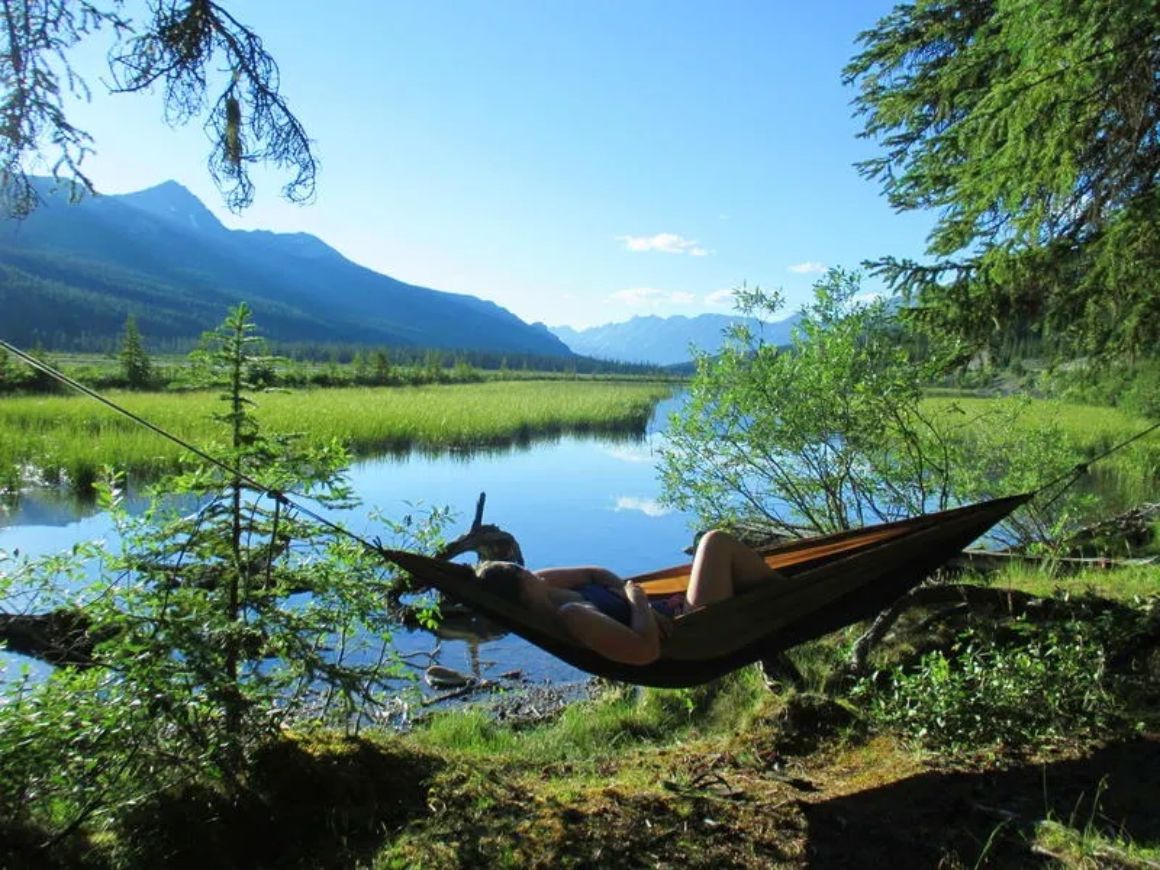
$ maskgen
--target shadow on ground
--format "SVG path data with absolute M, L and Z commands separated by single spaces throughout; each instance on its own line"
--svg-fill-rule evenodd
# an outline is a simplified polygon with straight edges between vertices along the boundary
M 1016 766 L 987 772 L 927 772 L 875 788 L 814 803 L 799 803 L 807 819 L 807 866 L 817 868 L 862 866 L 933 867 L 957 861 L 972 867 L 983 855 L 989 866 L 1035 866 L 1038 857 L 1028 850 L 1033 823 L 1049 818 L 1083 829 L 1090 821 L 1098 830 L 1149 843 L 1160 842 L 1160 812 L 1156 811 L 1160 789 L 1160 734 L 1102 747 L 1084 758 Z
M 432 759 L 411 753 L 401 753 L 368 741 L 335 739 L 308 748 L 289 739 L 269 745 L 254 758 L 247 772 L 247 786 L 243 793 L 230 798 L 218 790 L 195 785 L 155 797 L 123 813 L 117 835 L 123 846 L 117 863 L 138 867 L 195 868 L 347 868 L 367 865 L 383 843 L 404 825 L 426 811 L 426 784 L 433 768 Z

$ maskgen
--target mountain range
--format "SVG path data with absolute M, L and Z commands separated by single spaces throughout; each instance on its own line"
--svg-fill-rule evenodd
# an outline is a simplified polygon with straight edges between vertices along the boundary
M 184 347 L 222 321 L 228 308 L 245 299 L 265 337 L 279 342 L 315 345 L 337 344 L 482 351 L 534 357 L 570 358 L 577 355 L 618 362 L 676 366 L 691 360 L 690 346 L 715 354 L 735 316 L 647 317 L 580 330 L 527 323 L 497 304 L 471 296 L 411 285 L 356 264 L 313 235 L 227 229 L 191 192 L 172 180 L 131 194 L 88 197 L 75 204 L 46 179 L 37 183 L 44 204 L 22 221 L 0 221 L 0 337 L 21 346 L 103 351 L 114 345 L 130 313 L 152 347 Z M 797 316 L 779 322 L 760 324 L 767 342 L 786 343 Z
M 651 316 L 635 317 L 627 321 L 577 330 L 567 326 L 554 326 L 548 328 L 577 354 L 615 361 L 670 366 L 688 362 L 692 357 L 690 346 L 713 355 L 720 350 L 728 328 L 739 321 L 747 323 L 755 331 L 760 329 L 764 341 L 776 345 L 788 344 L 794 327 L 801 318 L 796 314 L 774 323 L 728 315 L 703 314 L 694 317 L 680 316 L 663 317 Z
M 188 190 L 172 181 L 132 194 L 89 197 L 73 205 L 47 181 L 40 184 L 43 205 L 22 221 L 0 221 L 0 336 L 19 345 L 88 349 L 99 347 L 121 331 L 128 314 L 133 313 L 143 334 L 150 340 L 190 341 L 222 321 L 228 308 L 245 299 L 265 337 L 282 342 L 333 343 L 492 351 L 516 354 L 569 357 L 572 351 L 541 324 L 530 325 L 494 303 L 468 295 L 444 292 L 405 283 L 354 263 L 313 235 L 229 230 Z

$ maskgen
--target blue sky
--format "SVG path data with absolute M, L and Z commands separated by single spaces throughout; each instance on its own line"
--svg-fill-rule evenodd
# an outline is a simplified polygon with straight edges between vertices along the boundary
M 890 10 L 891 2 L 857 0 L 805 3 L 516 0 L 432 3 L 249 0 L 225 5 L 261 35 L 281 66 L 283 92 L 314 140 L 322 166 L 316 202 L 302 207 L 278 199 L 279 177 L 260 173 L 257 203 L 239 216 L 226 211 L 204 168 L 208 147 L 199 123 L 173 132 L 163 124 L 159 94 L 104 96 L 99 82 L 108 36 L 99 33 L 75 55 L 94 90 L 93 102 L 73 109 L 73 120 L 95 137 L 98 153 L 84 165 L 102 192 L 121 193 L 175 179 L 193 191 L 230 227 L 312 232 L 360 264 L 412 283 L 492 299 L 526 320 L 584 327 L 646 314 L 729 312 L 728 291 L 743 283 L 785 290 L 790 310 L 802 304 L 821 265 L 855 266 L 867 257 L 920 254 L 932 215 L 894 215 L 873 184 L 858 177 L 852 163 L 876 152 L 873 143 L 860 139 L 840 70 L 855 50 L 855 36 Z

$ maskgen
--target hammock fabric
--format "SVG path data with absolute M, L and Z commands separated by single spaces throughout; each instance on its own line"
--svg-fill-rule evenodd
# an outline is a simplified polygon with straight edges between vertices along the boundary
M 553 618 L 535 613 L 484 590 L 471 567 L 398 550 L 383 549 L 381 554 L 416 578 L 420 585 L 434 587 L 571 665 L 598 676 L 639 685 L 676 688 L 698 685 L 791 647 L 874 615 L 912 588 L 1033 495 L 1023 494 L 899 521 L 775 546 L 761 551 L 768 564 L 784 575 L 748 592 L 677 617 L 662 644 L 660 659 L 646 665 L 631 665 L 609 660 L 575 641 Z M 691 565 L 685 564 L 632 577 L 652 598 L 671 595 L 687 588 Z

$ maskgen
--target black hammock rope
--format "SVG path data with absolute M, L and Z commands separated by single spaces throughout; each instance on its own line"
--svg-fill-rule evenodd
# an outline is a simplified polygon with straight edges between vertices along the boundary
M 303 494 L 265 486 L 259 481 L 184 439 L 122 406 L 43 361 L 0 338 L 0 347 L 35 369 L 42 372 L 60 383 L 89 397 L 207 461 L 258 492 L 262 492 L 277 503 L 293 509 L 335 532 L 351 539 L 379 555 L 391 559 L 380 540 L 371 541 L 296 501 L 292 496 L 302 499 L 309 497 Z M 1044 504 L 1042 509 L 1049 507 L 1095 463 L 1160 428 L 1160 421 L 1100 453 L 1034 490 L 1028 495 L 1035 497 L 1060 484 L 1064 485 Z

